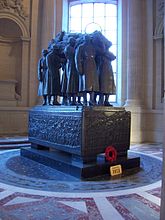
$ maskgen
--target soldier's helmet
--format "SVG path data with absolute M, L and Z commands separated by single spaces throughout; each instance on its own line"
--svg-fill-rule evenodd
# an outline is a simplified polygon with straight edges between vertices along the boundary
M 70 44 L 75 44 L 76 43 L 76 39 L 73 37 L 69 37 L 68 42 Z
M 44 54 L 45 56 L 48 52 L 48 50 L 44 49 L 42 51 L 43 56 Z

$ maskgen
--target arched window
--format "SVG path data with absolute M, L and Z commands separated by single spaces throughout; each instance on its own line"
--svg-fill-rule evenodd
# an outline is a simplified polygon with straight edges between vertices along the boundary
M 90 33 L 96 30 L 97 30 L 101 31 L 104 36 L 112 42 L 112 46 L 110 49 L 113 54 L 117 57 L 117 51 L 118 44 L 117 39 L 118 31 L 118 7 L 117 0 L 77 0 L 79 1 L 73 0 L 69 0 L 69 32 L 73 32 Z M 118 58 L 116 60 L 112 62 L 112 64 L 114 75 L 116 85 L 117 87 L 117 62 Z M 116 102 L 116 98 L 117 99 L 116 95 L 113 95 L 109 97 L 111 102 Z

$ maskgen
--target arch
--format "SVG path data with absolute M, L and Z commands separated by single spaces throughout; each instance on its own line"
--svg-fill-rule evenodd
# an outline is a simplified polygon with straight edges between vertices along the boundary
M 15 88 L 15 100 L 11 101 L 13 102 L 8 104 L 10 105 L 17 106 L 25 106 L 28 101 L 27 95 L 28 83 L 28 77 L 29 59 L 27 62 L 27 58 L 29 57 L 30 50 L 29 46 L 30 42 L 30 34 L 28 29 L 27 20 L 23 20 L 20 16 L 9 11 L 5 11 L 0 13 L 0 19 L 2 19 L 10 21 L 17 27 L 18 32 L 15 37 L 13 36 L 6 37 L 0 36 L 0 43 L 3 44 L 3 51 L 6 56 L 7 56 L 11 55 L 11 54 L 7 53 L 12 51 L 12 55 L 12 59 L 10 59 L 10 64 L 12 65 L 7 65 L 6 62 L 7 58 L 4 62 L 0 61 L 3 63 L 4 73 L 6 72 L 10 74 L 2 76 L 8 81 L 11 79 L 16 81 L 17 82 Z M 14 68 L 10 68 L 13 64 Z M 14 53 L 16 53 L 16 56 L 14 56 Z M 10 71 L 6 71 L 8 70 L 8 67 Z M 10 48 L 13 49 L 10 51 Z M 19 66 L 19 69 L 16 68 Z M 10 70 L 12 69 L 13 71 Z M 5 83 L 4 81 L 3 84 Z
M 117 1 L 115 0 L 105 0 L 107 1 L 103 0 L 84 0 L 86 1 L 82 0 L 68 0 L 69 4 L 73 5 L 77 4 L 86 3 L 106 3 L 104 2 L 109 3 L 113 3 L 111 4 L 115 3 L 115 5 Z
M 15 22 L 20 28 L 22 32 L 22 37 L 24 38 L 28 38 L 26 39 L 30 38 L 28 29 L 24 21 L 18 16 L 17 15 L 10 12 L 1 12 L 0 15 L 0 19 L 2 18 L 11 20 Z

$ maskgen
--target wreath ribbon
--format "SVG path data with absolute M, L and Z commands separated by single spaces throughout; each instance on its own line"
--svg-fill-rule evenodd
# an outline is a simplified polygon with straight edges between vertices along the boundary
M 107 161 L 112 162 L 116 161 L 117 156 L 117 152 L 115 148 L 112 146 L 108 146 L 107 148 L 106 146 L 105 153 L 105 157 Z

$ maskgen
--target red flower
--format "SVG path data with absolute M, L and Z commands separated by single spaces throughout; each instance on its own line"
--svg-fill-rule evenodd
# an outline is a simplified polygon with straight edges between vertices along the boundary
M 105 156 L 106 160 L 111 162 L 116 161 L 117 156 L 117 152 L 115 148 L 112 146 L 108 146 L 107 148 L 106 146 L 105 152 Z

